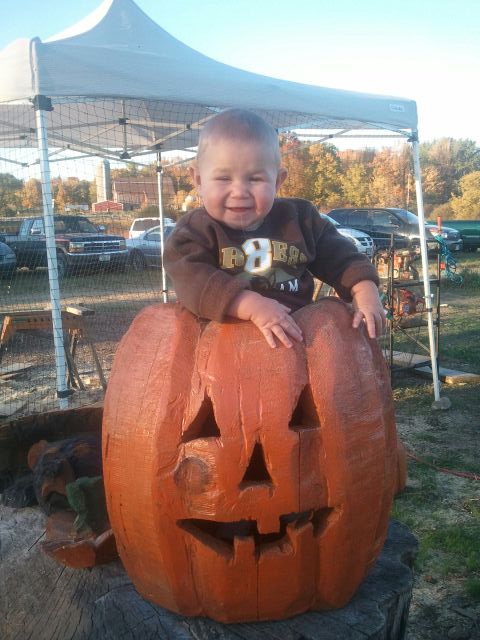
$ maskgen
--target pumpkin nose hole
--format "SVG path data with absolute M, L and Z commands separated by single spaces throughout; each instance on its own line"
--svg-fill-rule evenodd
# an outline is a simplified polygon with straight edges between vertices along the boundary
M 215 419 L 212 402 L 208 396 L 206 396 L 203 401 L 197 415 L 183 433 L 182 438 L 182 442 L 188 442 L 196 439 L 203 438 L 220 437 L 220 431 Z
M 315 407 L 311 388 L 308 384 L 302 391 L 289 423 L 289 428 L 296 431 L 311 429 L 319 429 L 321 425 L 319 417 Z
M 272 480 L 265 463 L 263 448 L 261 444 L 257 442 L 254 447 L 250 460 L 243 478 L 240 484 L 241 489 L 257 484 L 273 484 Z

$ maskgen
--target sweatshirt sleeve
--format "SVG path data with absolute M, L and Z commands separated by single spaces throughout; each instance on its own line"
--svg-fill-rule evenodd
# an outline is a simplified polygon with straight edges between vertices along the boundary
M 218 251 L 215 235 L 207 229 L 200 231 L 182 220 L 178 227 L 172 232 L 167 241 L 164 254 L 164 264 L 166 271 L 172 282 L 178 299 L 185 307 L 198 316 L 212 320 L 222 321 L 225 317 L 227 308 L 239 292 L 249 287 L 249 283 L 235 278 L 221 270 L 218 266 Z
M 311 272 L 321 280 L 334 287 L 339 296 L 346 301 L 352 301 L 351 291 L 352 287 L 359 282 L 365 280 L 373 281 L 378 287 L 379 281 L 377 271 L 368 258 L 359 252 L 350 240 L 340 234 L 332 223 L 315 212 L 311 219 L 311 225 L 312 237 L 315 244 L 315 259 L 310 266 Z

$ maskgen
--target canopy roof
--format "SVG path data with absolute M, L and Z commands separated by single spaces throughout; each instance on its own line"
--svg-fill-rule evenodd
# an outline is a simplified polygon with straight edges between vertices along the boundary
M 37 39 L 15 41 L 0 52 L 0 110 L 0 138 L 8 141 L 0 146 L 19 146 L 34 140 L 34 116 L 30 101 L 37 95 L 49 96 L 54 107 L 48 128 L 50 144 L 108 156 L 112 148 L 124 148 L 130 156 L 150 150 L 156 143 L 163 150 L 192 148 L 196 143 L 198 130 L 213 113 L 229 107 L 243 107 L 259 112 L 278 129 L 308 129 L 344 131 L 362 129 L 381 129 L 409 136 L 417 127 L 416 102 L 407 99 L 359 93 L 290 82 L 252 73 L 220 63 L 192 49 L 170 35 L 154 22 L 131 0 L 105 0 L 96 11 L 74 26 L 44 42 Z M 5 107 L 13 103 L 17 110 L 22 109 L 21 126 L 10 127 L 12 118 L 5 113 Z

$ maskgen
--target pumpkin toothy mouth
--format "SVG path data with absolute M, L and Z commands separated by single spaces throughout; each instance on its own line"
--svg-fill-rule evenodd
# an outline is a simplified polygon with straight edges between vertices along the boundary
M 235 538 L 244 539 L 252 537 L 256 552 L 260 552 L 273 544 L 282 548 L 283 543 L 289 543 L 289 532 L 299 529 L 308 523 L 312 523 L 313 535 L 316 536 L 327 526 L 332 514 L 336 511 L 332 508 L 322 508 L 324 509 L 311 510 L 283 515 L 279 518 L 280 524 L 279 531 L 265 534 L 259 533 L 256 520 L 242 520 L 234 522 L 221 522 L 212 520 L 194 519 L 183 519 L 177 521 L 178 526 L 207 546 L 216 550 L 220 548 L 233 552 Z

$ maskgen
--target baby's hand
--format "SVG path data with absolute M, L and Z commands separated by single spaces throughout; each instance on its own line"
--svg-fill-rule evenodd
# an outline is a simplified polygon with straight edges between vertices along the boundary
M 380 300 L 378 289 L 374 282 L 365 280 L 353 286 L 351 291 L 354 314 L 352 326 L 357 329 L 363 320 L 366 323 L 369 338 L 379 337 L 383 332 L 385 328 L 385 313 Z
M 300 342 L 304 339 L 301 330 L 290 315 L 290 309 L 284 305 L 272 299 L 267 298 L 251 291 L 243 291 L 234 299 L 228 310 L 228 314 L 241 319 L 250 320 L 257 326 L 262 333 L 270 347 L 275 348 L 277 345 L 276 338 L 280 343 L 289 348 L 293 345 L 292 340 Z

